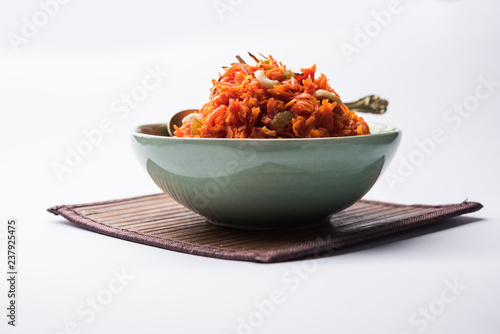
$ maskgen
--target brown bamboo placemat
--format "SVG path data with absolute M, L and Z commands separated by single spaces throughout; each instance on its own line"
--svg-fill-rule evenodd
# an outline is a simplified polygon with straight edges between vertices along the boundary
M 48 208 L 49 212 L 65 217 L 69 221 L 92 231 L 131 241 L 186 253 L 225 259 L 261 262 L 279 262 L 318 254 L 342 247 L 414 229 L 429 224 L 436 224 L 446 219 L 482 209 L 482 204 L 468 201 L 458 204 L 434 206 L 424 205 L 403 205 L 371 201 L 361 200 L 346 210 L 331 216 L 329 224 L 318 225 L 307 229 L 272 231 L 241 230 L 217 226 L 207 223 L 204 218 L 180 205 L 166 194 L 151 195 L 111 201 L 76 205 L 64 205 Z

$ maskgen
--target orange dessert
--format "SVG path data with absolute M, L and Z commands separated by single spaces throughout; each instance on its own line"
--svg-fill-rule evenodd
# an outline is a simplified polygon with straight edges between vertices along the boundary
M 271 56 L 260 59 L 250 54 L 255 61 L 256 65 L 248 65 L 237 55 L 239 62 L 227 67 L 218 80 L 212 80 L 213 84 L 209 101 L 196 113 L 191 114 L 184 118 L 182 127 L 176 127 L 175 136 L 180 137 L 223 138 L 307 138 L 352 136 L 370 134 L 370 129 L 364 120 L 343 104 L 339 96 L 328 84 L 328 80 L 324 74 L 315 75 L 317 65 L 295 72 L 290 70 Z

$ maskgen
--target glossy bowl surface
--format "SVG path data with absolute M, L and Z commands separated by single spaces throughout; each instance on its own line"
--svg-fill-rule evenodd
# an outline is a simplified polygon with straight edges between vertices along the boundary
M 166 125 L 154 124 L 140 126 L 133 133 L 132 145 L 140 162 L 158 186 L 181 204 L 205 217 L 211 223 L 232 227 L 252 229 L 281 229 L 307 227 L 326 221 L 328 216 L 352 205 L 367 193 L 387 166 L 395 153 L 401 139 L 401 131 L 394 127 L 378 123 L 369 123 L 372 134 L 368 135 L 349 137 L 302 139 L 222 139 L 169 137 Z

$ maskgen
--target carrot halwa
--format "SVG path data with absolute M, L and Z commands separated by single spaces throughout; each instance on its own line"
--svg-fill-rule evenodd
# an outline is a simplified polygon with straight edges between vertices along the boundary
M 228 67 L 218 80 L 212 80 L 213 84 L 209 101 L 197 112 L 185 117 L 180 128 L 176 126 L 175 137 L 227 138 L 306 138 L 352 136 L 370 134 L 369 128 L 365 121 L 343 104 L 338 95 L 329 85 L 324 74 L 315 77 L 316 64 L 309 68 L 304 68 L 299 72 L 293 72 L 270 56 L 264 59 L 259 59 L 250 54 L 257 64 L 249 65 L 238 56 L 239 62 Z

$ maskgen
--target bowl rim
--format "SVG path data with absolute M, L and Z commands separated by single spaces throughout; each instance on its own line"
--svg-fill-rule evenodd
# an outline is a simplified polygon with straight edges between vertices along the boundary
M 383 132 L 365 135 L 334 137 L 306 138 L 281 138 L 277 139 L 269 138 L 200 138 L 182 137 L 164 136 L 141 133 L 139 129 L 150 126 L 168 125 L 165 123 L 150 123 L 136 126 L 132 132 L 133 137 L 151 138 L 174 141 L 184 141 L 225 142 L 229 141 L 234 142 L 296 142 L 294 143 L 301 142 L 346 141 L 363 140 L 368 138 L 392 136 L 401 134 L 401 129 L 391 125 L 379 122 L 365 121 L 371 129 L 372 125 L 381 126 L 385 128 Z

